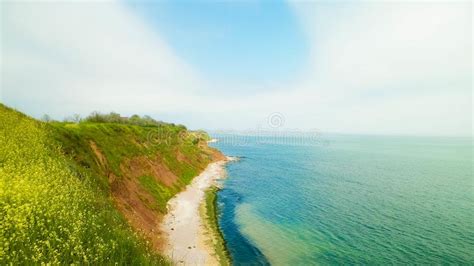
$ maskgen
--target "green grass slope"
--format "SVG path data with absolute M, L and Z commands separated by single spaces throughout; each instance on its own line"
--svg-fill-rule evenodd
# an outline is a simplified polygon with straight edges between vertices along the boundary
M 201 211 L 205 225 L 210 234 L 210 241 L 216 256 L 220 265 L 231 265 L 231 259 L 230 254 L 226 246 L 225 240 L 223 235 L 219 228 L 218 220 L 217 197 L 218 187 L 214 186 L 205 191 L 205 199 Z
M 73 158 L 78 167 L 87 170 L 90 174 L 100 176 L 94 180 L 103 179 L 112 174 L 119 177 L 124 177 L 123 164 L 126 159 L 142 156 L 153 160 L 158 154 L 168 169 L 178 177 L 177 187 L 182 187 L 189 183 L 193 177 L 197 175 L 212 160 L 213 150 L 200 143 L 201 137 L 189 132 L 182 126 L 167 124 L 156 126 L 142 126 L 112 123 L 92 123 L 88 122 L 76 124 L 55 122 L 49 124 L 52 132 L 51 136 L 58 141 L 65 153 Z M 97 156 L 91 146 L 91 142 L 100 152 L 106 161 L 106 166 L 97 161 Z M 107 189 L 107 180 L 102 180 L 100 185 L 103 189 Z M 179 156 L 180 155 L 187 161 L 180 161 Z
M 149 126 L 129 125 L 113 123 L 46 123 L 37 121 L 0 104 L 0 264 L 51 263 L 74 263 L 165 264 L 169 263 L 150 248 L 158 245 L 146 244 L 148 233 L 153 232 L 143 222 L 151 219 L 133 220 L 129 217 L 132 212 L 138 217 L 151 218 L 152 226 L 161 213 L 165 212 L 166 201 L 181 189 L 211 161 L 219 154 L 205 144 L 200 135 L 187 131 L 184 127 L 166 124 Z M 133 210 L 133 206 L 141 206 L 141 210 Z

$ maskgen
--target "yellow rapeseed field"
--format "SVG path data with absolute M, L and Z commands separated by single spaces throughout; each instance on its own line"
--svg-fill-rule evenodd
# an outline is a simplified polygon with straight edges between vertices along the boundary
M 101 194 L 76 173 L 68 167 L 66 158 L 49 136 L 48 124 L 40 122 L 0 105 L 0 264 L 50 263 L 55 264 L 113 263 L 124 264 L 136 263 L 147 264 L 166 263 L 162 258 L 151 253 L 141 239 L 132 232 L 111 205 L 107 198 Z

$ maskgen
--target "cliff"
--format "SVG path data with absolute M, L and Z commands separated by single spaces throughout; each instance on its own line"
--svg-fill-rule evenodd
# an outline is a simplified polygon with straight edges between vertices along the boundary
M 7 262 L 19 263 L 38 262 L 85 263 L 89 262 L 148 263 L 168 264 L 166 260 L 157 253 L 161 247 L 162 241 L 157 225 L 165 212 L 167 201 L 182 189 L 211 162 L 223 158 L 221 153 L 207 145 L 205 133 L 188 131 L 184 126 L 162 123 L 154 125 L 139 125 L 126 123 L 94 122 L 65 123 L 59 122 L 40 122 L 0 104 L 0 233 L 5 246 L 0 248 L 0 264 Z

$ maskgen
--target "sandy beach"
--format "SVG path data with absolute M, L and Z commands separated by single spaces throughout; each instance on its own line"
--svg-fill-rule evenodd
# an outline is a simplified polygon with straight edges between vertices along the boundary
M 208 165 L 206 169 L 198 176 L 193 179 L 192 183 L 187 186 L 185 190 L 179 193 L 168 202 L 168 212 L 162 221 L 161 228 L 165 234 L 167 241 L 164 252 L 174 263 L 182 265 L 215 265 L 219 263 L 213 254 L 213 249 L 210 245 L 208 240 L 209 236 L 206 232 L 200 213 L 200 206 L 204 199 L 206 189 L 215 184 L 216 180 L 225 176 L 225 171 L 224 166 L 227 160 L 215 162 Z

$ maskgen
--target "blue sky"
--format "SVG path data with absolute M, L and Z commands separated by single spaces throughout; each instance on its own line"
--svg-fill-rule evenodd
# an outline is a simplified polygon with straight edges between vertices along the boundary
M 188 1 L 130 2 L 1 2 L 2 59 L 0 100 L 4 103 L 36 117 L 47 113 L 58 120 L 75 113 L 86 115 L 92 111 L 148 114 L 158 119 L 185 124 L 191 128 L 253 130 L 268 127 L 268 118 L 276 113 L 284 118 L 284 125 L 274 130 L 316 130 L 326 132 L 426 135 L 472 135 L 472 2 L 378 2 L 344 1 L 330 2 L 290 1 L 192 2 Z
M 167 41 L 174 49 L 176 53 L 198 70 L 200 74 L 218 84 L 228 84 L 231 80 L 240 93 L 251 93 L 256 84 L 269 84 L 259 86 L 259 90 L 271 90 L 273 84 L 294 80 L 308 62 L 307 57 L 309 46 L 308 42 L 291 7 L 285 2 L 281 1 L 269 2 L 271 1 L 252 2 L 248 1 L 234 2 L 229 1 L 211 2 L 170 1 L 157 3 L 145 2 L 129 2 L 129 6 L 162 34 Z M 232 94 L 232 90 L 222 88 L 221 92 Z

